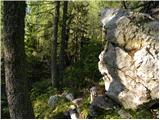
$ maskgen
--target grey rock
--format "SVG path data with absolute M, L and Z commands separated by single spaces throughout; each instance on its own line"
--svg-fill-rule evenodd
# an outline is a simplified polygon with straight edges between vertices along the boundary
M 58 101 L 58 96 L 54 95 L 56 96 L 51 96 L 48 101 L 48 103 L 49 107 L 50 107 L 54 108 L 56 105 Z
M 104 9 L 101 14 L 101 21 L 103 25 L 104 29 L 106 29 L 105 36 L 108 41 L 106 44 L 107 48 L 104 49 L 99 56 L 99 60 L 98 65 L 99 70 L 103 76 L 106 92 L 107 90 L 107 95 L 122 105 L 126 108 L 133 109 L 137 109 L 141 105 L 145 103 L 149 102 L 155 99 L 159 99 L 158 90 L 159 92 L 159 76 L 158 74 L 159 70 L 158 66 L 159 56 L 158 57 L 159 50 L 159 46 L 158 33 L 159 29 L 158 26 L 159 22 L 152 19 L 149 15 L 138 13 L 133 13 L 129 12 L 119 9 Z
M 95 86 L 91 88 L 90 91 L 90 99 L 91 99 L 90 103 L 92 103 L 94 99 L 98 96 L 98 92 L 96 87 Z
M 98 109 L 108 110 L 106 111 L 111 110 L 118 106 L 116 102 L 115 102 L 107 96 L 97 96 L 94 100 L 89 107 L 89 116 L 95 117 L 97 114 L 97 109 Z
M 72 101 L 74 100 L 74 97 L 72 93 L 68 93 L 65 97 L 67 100 Z
M 109 110 L 114 108 L 114 107 L 118 105 L 113 101 L 113 100 L 108 97 L 104 96 L 99 96 L 95 98 L 95 100 L 90 104 L 93 106 L 97 106 L 95 107 L 101 108 L 105 110 Z
M 95 86 L 91 88 L 90 91 L 92 94 L 96 96 L 97 94 L 97 88 Z

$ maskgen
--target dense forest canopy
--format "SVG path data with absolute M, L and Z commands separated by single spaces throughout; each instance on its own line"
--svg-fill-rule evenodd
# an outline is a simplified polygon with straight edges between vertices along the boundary
M 32 102 L 33 112 L 31 108 L 25 108 L 30 109 L 29 118 L 42 118 L 40 119 L 49 118 L 63 118 L 63 114 L 69 107 L 70 103 L 64 99 L 60 99 L 56 108 L 48 107 L 48 98 L 53 95 L 60 95 L 64 93 L 72 93 L 77 97 L 83 97 L 83 104 L 81 107 L 83 119 L 88 117 L 88 109 L 90 98 L 89 94 L 91 86 L 100 85 L 104 90 L 104 84 L 102 80 L 102 77 L 98 69 L 98 57 L 100 53 L 104 48 L 104 36 L 102 28 L 100 13 L 104 8 L 120 8 L 129 11 L 141 12 L 149 14 L 154 18 L 154 13 L 153 9 L 158 8 L 158 2 L 146 1 L 99 1 L 95 0 L 87 1 L 76 1 L 69 1 L 23 1 L 15 2 L 1 1 L 1 39 L 2 43 L 1 48 L 1 101 L 2 111 L 1 118 L 28 118 L 24 115 L 19 115 L 19 117 L 14 116 L 10 100 L 7 101 L 9 87 L 13 87 L 13 90 L 16 90 L 14 82 L 17 82 L 17 89 L 24 89 L 24 96 L 27 95 L 25 102 L 30 105 L 28 101 Z M 134 118 L 153 118 L 152 114 L 146 110 L 141 109 L 137 112 L 135 111 L 131 111 Z M 107 115 L 104 112 L 96 118 L 120 118 L 116 113 L 116 109 Z M 23 65 L 19 67 L 8 66 L 5 64 L 18 64 L 24 61 L 25 69 Z M 15 62 L 5 62 L 8 55 L 10 55 Z M 16 77 L 12 80 L 13 75 L 9 77 L 10 73 L 6 71 L 10 68 L 12 68 L 11 72 Z M 7 80 L 13 82 L 13 86 L 8 86 Z M 15 68 L 17 72 L 12 72 Z M 17 42 L 11 42 L 10 39 Z M 16 75 L 19 75 L 18 81 Z M 27 98 L 29 94 L 31 98 Z M 13 50 L 14 52 L 8 53 Z M 17 53 L 19 58 L 16 57 Z

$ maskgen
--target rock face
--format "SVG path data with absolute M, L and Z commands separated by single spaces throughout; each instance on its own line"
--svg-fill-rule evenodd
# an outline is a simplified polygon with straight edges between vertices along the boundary
M 117 9 L 104 9 L 101 14 L 101 20 L 105 34 L 106 44 L 104 49 L 99 56 L 99 62 L 98 64 L 99 70 L 103 76 L 104 81 L 106 90 L 109 96 L 116 101 L 121 104 L 126 108 L 133 109 L 137 109 L 138 106 L 143 104 L 152 100 L 159 99 L 159 86 L 158 65 L 159 55 L 158 57 L 159 49 L 159 22 L 155 20 L 146 14 L 136 13 L 130 13 L 123 10 Z

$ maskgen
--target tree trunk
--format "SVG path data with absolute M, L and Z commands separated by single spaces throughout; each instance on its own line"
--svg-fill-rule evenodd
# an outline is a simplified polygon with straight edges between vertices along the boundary
M 65 45 L 67 35 L 66 37 L 66 28 L 67 14 L 68 1 L 64 1 L 63 14 L 62 29 L 62 31 L 61 36 L 62 34 L 61 39 L 61 44 L 60 59 L 60 67 L 59 65 L 60 70 L 59 68 L 60 72 L 59 77 L 60 77 L 61 87 L 63 86 L 63 79 L 64 73 L 64 69 L 65 63 L 64 65 L 65 57 L 65 47 L 66 43 Z
M 65 50 L 67 50 L 68 49 L 68 42 L 69 42 L 69 38 L 70 36 L 69 36 L 70 35 L 69 32 L 70 32 L 70 25 L 72 21 L 71 15 L 69 15 L 69 13 L 67 13 L 67 24 L 66 24 L 66 39 L 65 39 Z M 67 51 L 65 51 L 65 67 L 69 66 L 71 64 L 71 58 L 69 54 Z M 69 3 L 68 3 L 69 6 Z M 70 14 L 72 14 L 70 13 Z
M 11 1 L 4 1 L 4 30 L 5 34 L 4 41 L 4 49 L 5 69 L 5 75 L 6 89 L 10 114 L 11 119 L 17 119 L 34 118 L 33 110 L 31 104 L 28 88 L 28 83 L 26 79 L 25 62 L 24 40 L 24 27 L 25 9 L 26 5 L 24 1 L 15 2 Z
M 126 2 L 125 1 L 121 1 L 121 7 L 125 9 L 127 9 Z
M 57 73 L 58 75 L 57 67 L 58 69 L 57 64 L 57 45 L 58 31 L 59 16 L 60 1 L 55 1 L 55 7 L 56 5 L 55 10 L 55 15 L 53 29 L 54 30 L 53 35 L 53 41 L 51 53 L 51 75 L 52 85 L 57 88 L 59 88 L 59 82 L 58 77 Z

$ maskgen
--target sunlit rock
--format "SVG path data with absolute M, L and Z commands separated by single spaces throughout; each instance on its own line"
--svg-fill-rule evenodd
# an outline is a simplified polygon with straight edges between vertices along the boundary
M 90 102 L 91 104 L 98 95 L 98 92 L 96 87 L 95 86 L 91 88 L 90 91 L 90 98 L 91 100 Z
M 157 25 L 160 23 L 150 16 L 146 14 L 126 12 L 126 11 L 119 9 L 104 9 L 101 14 L 101 21 L 105 30 L 105 37 L 107 41 L 104 49 L 99 56 L 99 62 L 98 64 L 99 70 L 103 76 L 106 92 L 107 90 L 107 95 L 122 105 L 126 108 L 137 109 L 141 104 L 149 102 L 155 99 L 159 99 L 159 78 L 158 74 L 159 70 L 158 67 L 159 55 L 158 57 L 159 49 L 159 42 L 158 38 L 159 29 Z
M 72 93 L 68 93 L 65 97 L 66 99 L 70 101 L 74 100 L 74 97 Z

